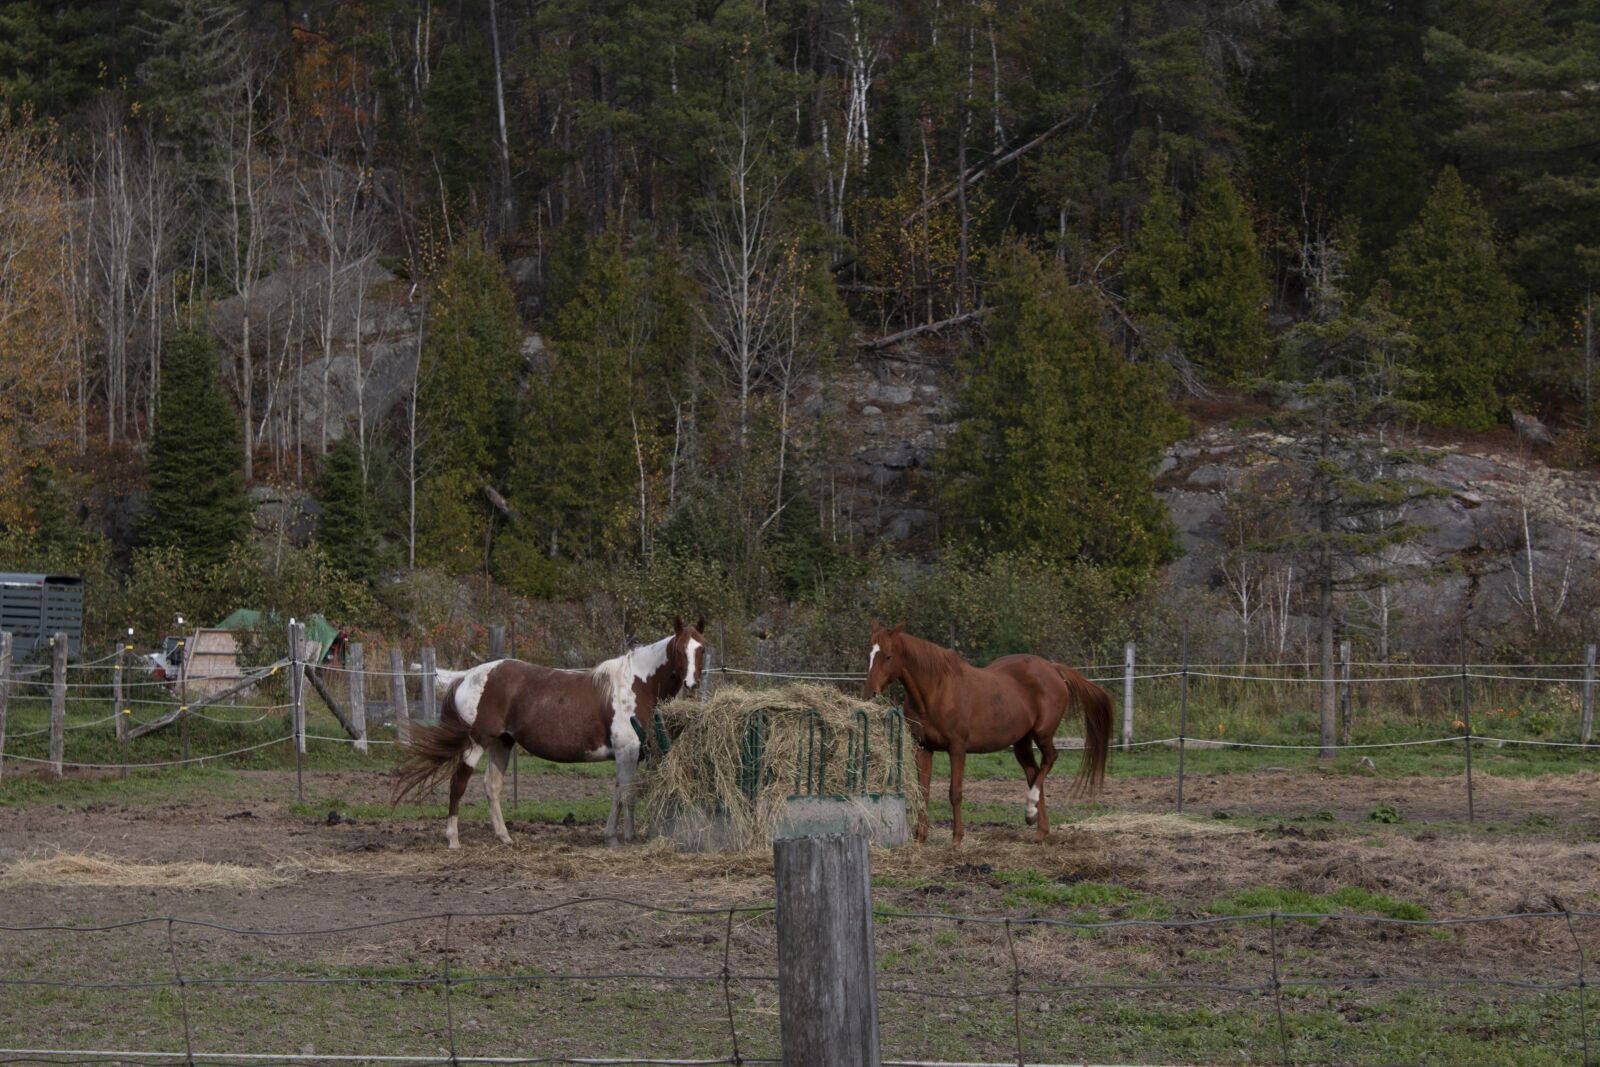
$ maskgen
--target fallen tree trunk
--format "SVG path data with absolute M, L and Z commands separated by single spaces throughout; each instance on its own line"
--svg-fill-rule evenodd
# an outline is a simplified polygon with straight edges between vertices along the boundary
M 130 740 L 159 730 L 195 711 L 217 703 L 255 685 L 270 676 L 277 670 L 288 665 L 289 660 L 281 660 L 243 679 L 231 686 L 193 702 L 183 704 L 158 719 L 132 727 L 128 734 Z

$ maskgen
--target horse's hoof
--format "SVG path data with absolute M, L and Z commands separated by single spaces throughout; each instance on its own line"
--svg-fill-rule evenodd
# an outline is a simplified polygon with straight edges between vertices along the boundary
M 508 846 L 512 844 L 512 838 L 508 835 L 497 835 L 498 840 L 503 844 Z
M 449 840 L 446 847 L 450 850 L 459 850 L 460 848 L 459 840 Z
M 1037 816 L 1025 814 L 1025 824 L 1028 826 L 1034 826 L 1037 822 Z

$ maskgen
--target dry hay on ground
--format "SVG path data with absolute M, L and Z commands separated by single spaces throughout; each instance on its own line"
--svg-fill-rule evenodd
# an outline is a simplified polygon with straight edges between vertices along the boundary
M 1068 829 L 1099 833 L 1131 834 L 1152 837 L 1185 837 L 1242 834 L 1252 832 L 1248 827 L 1212 819 L 1204 820 L 1170 813 L 1118 812 L 1089 817 L 1066 825 Z
M 279 884 L 289 879 L 275 870 L 229 864 L 192 861 L 168 863 L 135 863 L 107 856 L 72 854 L 58 854 L 42 858 L 18 860 L 0 869 L 0 887 L 133 887 L 187 890 L 236 889 L 259 889 Z
M 821 795 L 905 792 L 909 818 L 914 820 L 922 802 L 916 784 L 915 741 L 905 732 L 896 753 L 886 722 L 887 705 L 880 701 L 861 702 L 827 686 L 799 683 L 773 688 L 720 687 L 709 700 L 679 699 L 662 706 L 661 713 L 672 742 L 666 755 L 652 754 L 640 771 L 636 795 L 647 818 L 657 826 L 673 811 L 716 813 L 727 818 L 735 840 L 764 845 L 770 829 L 796 785 L 797 765 L 802 769 L 812 712 L 827 730 L 828 740 Z M 741 772 L 751 725 L 764 713 L 768 722 L 758 770 L 760 786 L 753 803 L 741 786 Z M 867 711 L 869 757 L 865 786 L 847 784 L 850 738 L 859 726 L 858 709 Z

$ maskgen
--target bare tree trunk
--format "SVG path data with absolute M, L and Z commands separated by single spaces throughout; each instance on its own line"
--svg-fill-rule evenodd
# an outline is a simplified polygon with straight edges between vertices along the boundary
M 498 229 L 501 236 L 509 235 L 514 214 L 513 208 L 510 163 L 501 57 L 501 49 L 497 11 L 498 5 L 497 0 L 489 0 L 489 7 L 499 140 L 500 184 L 501 188 L 498 209 Z

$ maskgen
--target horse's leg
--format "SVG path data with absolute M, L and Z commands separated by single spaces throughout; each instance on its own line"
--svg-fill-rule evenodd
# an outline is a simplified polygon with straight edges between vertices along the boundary
M 965 754 L 964 750 L 952 747 L 949 752 L 950 768 L 950 787 L 949 794 L 953 815 L 953 832 L 952 847 L 957 847 L 962 843 L 963 831 L 961 808 Z
M 1039 793 L 1036 781 L 1039 772 L 1033 749 L 1032 738 L 1025 737 L 1014 745 L 1013 750 L 1016 758 L 1025 773 L 1028 787 L 1025 810 L 1025 823 L 1030 826 L 1035 824 L 1038 811 Z
M 458 816 L 460 802 L 474 773 L 473 765 L 464 759 L 459 762 L 451 780 L 448 815 L 445 834 L 450 849 L 459 849 Z
M 931 780 L 932 752 L 919 745 L 916 749 L 916 760 L 919 785 L 923 802 L 918 819 L 915 834 L 915 840 L 918 845 L 925 843 L 928 831 L 928 807 L 931 800 Z
M 496 837 L 504 844 L 511 844 L 511 839 L 503 818 L 500 800 L 500 794 L 505 770 L 508 765 L 512 747 L 503 739 L 497 739 L 488 750 L 489 764 L 486 770 L 486 787 L 491 825 Z
M 1056 761 L 1058 755 L 1052 735 L 1042 735 L 1036 738 L 1041 752 L 1041 765 L 1036 779 L 1037 799 L 1037 819 L 1036 840 L 1040 842 L 1045 840 L 1049 831 L 1049 827 L 1044 794 L 1044 780 Z

